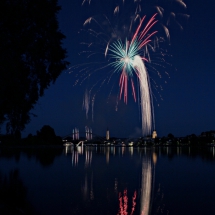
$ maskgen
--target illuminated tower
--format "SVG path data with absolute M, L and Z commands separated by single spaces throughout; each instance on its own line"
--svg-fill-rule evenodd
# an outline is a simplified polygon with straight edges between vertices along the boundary
M 90 130 L 90 140 L 94 139 L 92 137 L 92 127 Z
M 109 133 L 109 129 L 107 127 L 106 134 L 106 140 L 109 140 L 110 136 Z
M 154 140 L 157 136 L 157 132 L 154 130 L 152 134 L 152 137 Z
M 86 139 L 87 140 L 89 140 L 89 129 L 86 125 L 85 127 Z
M 75 139 L 75 133 L 73 128 L 73 135 L 72 133 L 73 139 L 74 141 Z

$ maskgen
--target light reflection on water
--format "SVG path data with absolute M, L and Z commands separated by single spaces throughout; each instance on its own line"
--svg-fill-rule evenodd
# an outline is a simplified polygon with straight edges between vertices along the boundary
M 129 204 L 128 190 L 127 186 L 123 191 L 118 191 L 118 185 L 119 183 L 117 178 L 115 178 L 114 183 L 114 191 L 118 198 L 119 203 L 118 210 L 118 215 L 136 214 L 144 215 L 148 215 L 150 213 L 152 185 L 154 171 L 152 165 L 154 166 L 152 162 L 156 163 L 157 157 L 156 153 L 154 151 L 153 153 L 149 152 L 147 148 L 140 149 L 136 149 L 140 154 L 144 154 L 143 158 L 139 157 L 140 163 L 140 167 L 141 171 L 140 178 L 141 183 L 136 188 L 133 192 L 133 196 L 129 198 L 132 200 Z M 76 148 L 73 146 L 66 146 L 64 150 L 64 154 L 72 157 L 72 166 L 78 166 L 79 157 L 85 155 L 85 169 L 91 166 L 93 156 L 93 152 L 96 153 L 98 152 L 105 155 L 106 160 L 106 165 L 108 165 L 110 161 L 110 157 L 115 155 L 123 157 L 127 152 L 131 158 L 134 153 L 134 147 L 98 147 L 85 147 L 81 146 Z M 85 174 L 85 179 L 84 184 L 82 187 L 83 200 L 86 201 L 88 197 L 90 201 L 94 200 L 93 181 L 93 172 L 90 172 L 91 175 Z M 138 206 L 141 209 L 137 209 Z M 137 193 L 138 190 L 139 196 Z
M 0 191 L 3 184 L 2 178 L 8 178 L 7 187 L 9 183 L 9 176 L 16 170 L 16 178 L 13 180 L 23 184 L 21 188 L 27 190 L 26 200 L 23 199 L 22 205 L 26 205 L 25 201 L 31 203 L 37 214 L 66 214 L 95 215 L 99 214 L 106 215 L 149 215 L 153 214 L 157 215 L 164 214 L 175 215 L 180 214 L 211 214 L 215 209 L 213 198 L 215 190 L 212 185 L 213 185 L 215 178 L 214 146 L 200 149 L 188 147 L 137 148 L 129 147 L 108 147 L 82 146 L 75 148 L 68 146 L 58 151 L 48 148 L 39 150 L 33 149 L 26 151 L 26 149 L 22 151 L 0 150 Z M 2 214 L 2 205 L 6 204 L 2 197 L 0 192 L 0 214 Z M 23 212 L 28 209 L 22 208 Z M 15 196 L 12 192 L 10 195 Z
M 150 210 L 151 191 L 152 185 L 152 170 L 151 161 L 149 158 L 145 158 L 142 163 L 142 172 L 141 189 L 140 206 L 140 214 L 142 215 L 146 214 L 148 215 Z

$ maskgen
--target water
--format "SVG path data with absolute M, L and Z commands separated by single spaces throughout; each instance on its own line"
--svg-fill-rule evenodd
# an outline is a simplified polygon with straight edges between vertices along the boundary
M 215 149 L 211 147 L 200 148 L 182 147 L 143 148 L 121 147 L 80 147 L 74 150 L 71 146 L 66 148 L 26 148 L 22 149 L 0 148 L 0 214 L 34 214 L 45 215 L 49 214 L 56 215 L 60 214 L 69 215 L 77 214 L 84 215 L 137 215 L 161 214 L 176 215 L 181 214 L 186 215 L 215 214 L 215 200 L 214 196 L 215 190 Z

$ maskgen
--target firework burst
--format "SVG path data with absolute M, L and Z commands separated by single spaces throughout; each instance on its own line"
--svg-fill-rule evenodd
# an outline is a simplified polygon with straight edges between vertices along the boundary
M 100 13 L 106 14 L 114 13 L 114 19 L 119 17 L 121 15 L 122 19 L 118 20 L 117 24 L 121 26 L 125 23 L 125 19 L 130 19 L 130 24 L 128 29 L 131 30 L 132 26 L 136 19 L 141 18 L 141 14 L 145 14 L 149 15 L 153 13 L 158 13 L 159 24 L 161 28 L 160 33 L 163 32 L 166 36 L 166 38 L 170 39 L 169 26 L 173 24 L 179 28 L 179 29 L 183 29 L 182 20 L 186 20 L 190 17 L 186 12 L 187 6 L 183 0 L 125 0 L 112 0 L 108 1 L 104 0 L 83 0 L 82 5 L 88 3 L 90 6 L 92 2 L 99 4 L 104 6 L 100 8 Z M 128 14 L 127 18 L 125 18 L 124 14 Z
M 144 54 L 143 47 L 146 47 L 151 41 L 151 37 L 158 32 L 156 31 L 151 32 L 153 33 L 149 33 L 150 29 L 156 24 L 157 20 L 155 20 L 156 13 L 152 17 L 144 27 L 145 28 L 141 29 L 145 18 L 145 15 L 141 20 L 139 25 L 137 28 L 131 41 L 126 40 L 124 45 L 121 40 L 118 40 L 111 45 L 109 49 L 111 58 L 113 58 L 115 61 L 109 64 L 115 68 L 114 72 L 121 72 L 119 84 L 120 88 L 120 100 L 123 92 L 124 96 L 124 102 L 127 103 L 128 93 L 127 87 L 129 78 L 131 81 L 132 91 L 135 102 L 136 100 L 136 95 L 134 83 L 133 78 L 134 74 L 136 74 L 138 78 L 139 82 L 140 100 L 141 105 L 142 121 L 142 133 L 144 136 L 150 134 L 152 129 L 152 125 L 154 121 L 153 116 L 153 110 L 150 84 L 148 74 L 146 68 L 144 64 L 144 60 L 149 61 L 143 56 L 140 54 Z
M 108 7 L 104 7 L 106 11 L 99 11 L 100 15 L 96 15 L 88 18 L 84 23 L 84 29 L 80 30 L 85 33 L 81 35 L 87 36 L 82 44 L 88 48 L 80 54 L 86 54 L 88 61 L 83 64 L 77 65 L 72 69 L 79 70 L 79 74 L 75 84 L 80 84 L 97 74 L 96 81 L 85 94 L 83 106 L 86 111 L 86 116 L 88 115 L 90 102 L 93 108 L 96 93 L 101 89 L 102 85 L 110 83 L 111 80 L 116 80 L 115 75 L 119 76 L 119 91 L 118 98 L 123 99 L 126 104 L 128 101 L 128 88 L 130 88 L 134 99 L 141 106 L 140 110 L 142 122 L 142 132 L 143 136 L 151 134 L 152 128 L 155 129 L 153 104 L 152 99 L 152 93 L 150 83 L 150 79 L 156 90 L 160 87 L 148 74 L 147 67 L 150 67 L 150 71 L 157 73 L 160 78 L 161 76 L 158 66 L 163 69 L 165 60 L 166 50 L 161 49 L 161 43 L 165 41 L 164 37 L 157 33 L 158 29 L 163 32 L 169 40 L 169 34 L 168 25 L 173 21 L 171 17 L 175 17 L 176 22 L 176 13 L 171 12 L 165 13 L 164 9 L 165 3 L 169 2 L 168 0 L 154 1 L 136 0 L 130 5 L 126 6 L 127 1 L 117 0 L 110 3 L 112 6 L 116 3 L 112 10 L 107 13 Z M 149 9 L 150 6 L 156 13 L 150 18 L 141 15 L 145 9 Z M 179 4 L 180 7 L 187 8 L 182 0 L 172 0 L 170 4 Z M 151 53 L 160 53 L 157 62 L 151 59 Z M 83 6 L 87 1 L 90 5 L 91 0 L 84 0 L 82 4 Z M 98 1 L 99 4 L 104 4 L 108 1 Z M 157 31 L 153 30 L 155 23 Z M 97 86 L 97 90 L 94 94 L 95 86 Z M 186 17 L 187 14 L 179 14 Z M 110 72 L 102 72 L 100 72 L 105 70 Z M 158 5 L 158 2 L 163 3 Z M 141 6 L 145 4 L 144 8 Z M 177 22 L 179 26 L 181 25 Z M 111 92 L 113 87 L 112 85 Z

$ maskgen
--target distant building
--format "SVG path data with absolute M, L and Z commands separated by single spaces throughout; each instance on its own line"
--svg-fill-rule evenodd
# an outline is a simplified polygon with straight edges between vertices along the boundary
M 79 129 L 75 128 L 75 130 L 74 128 L 72 134 L 73 140 L 79 140 Z
M 85 130 L 86 140 L 92 140 L 92 128 L 90 128 L 86 126 L 85 125 Z
M 152 134 L 152 139 L 155 139 L 157 136 L 157 132 L 154 130 Z
M 106 140 L 109 140 L 110 138 L 109 129 L 107 127 L 106 134 Z

